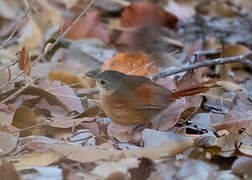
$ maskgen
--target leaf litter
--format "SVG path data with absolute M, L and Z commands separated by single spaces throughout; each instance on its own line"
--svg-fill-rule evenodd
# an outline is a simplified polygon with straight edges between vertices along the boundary
M 243 56 L 238 62 L 194 68 L 168 77 L 161 76 L 155 81 L 172 91 L 190 87 L 195 84 L 210 80 L 217 79 L 218 87 L 204 93 L 178 99 L 163 111 L 151 124 L 138 128 L 119 125 L 109 119 L 103 110 L 95 81 L 84 75 L 90 72 L 94 74 L 100 71 L 115 70 L 129 74 L 150 77 L 172 68 L 179 68 L 219 58 L 230 58 L 251 52 L 251 14 L 252 4 L 249 0 L 225 1 L 192 0 L 187 2 L 176 0 L 131 2 L 126 0 L 106 1 L 82 1 L 74 0 L 49 2 L 29 1 L 14 4 L 5 0 L 1 2 L 0 17 L 0 46 L 0 66 L 0 179 L 35 179 L 39 178 L 64 179 L 228 179 L 251 179 L 252 141 L 251 56 Z M 78 16 L 91 2 L 92 4 L 77 23 L 73 23 Z M 67 29 L 66 36 L 59 38 Z M 14 33 L 14 25 L 18 25 Z

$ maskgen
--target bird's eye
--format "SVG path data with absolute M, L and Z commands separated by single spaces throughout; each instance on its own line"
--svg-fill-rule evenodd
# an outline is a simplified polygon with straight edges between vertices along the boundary
M 104 86 L 105 85 L 107 84 L 105 80 L 100 80 L 100 84 Z

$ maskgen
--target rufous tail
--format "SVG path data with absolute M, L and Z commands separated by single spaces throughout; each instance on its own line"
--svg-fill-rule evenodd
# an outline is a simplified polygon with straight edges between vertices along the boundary
M 208 81 L 201 83 L 196 84 L 188 88 L 186 88 L 179 90 L 176 91 L 171 93 L 169 97 L 171 101 L 172 100 L 173 101 L 180 98 L 187 96 L 191 96 L 197 94 L 206 92 L 210 89 L 215 87 L 219 87 L 219 85 L 215 84 L 217 81 L 218 80 L 211 80 L 209 81 Z

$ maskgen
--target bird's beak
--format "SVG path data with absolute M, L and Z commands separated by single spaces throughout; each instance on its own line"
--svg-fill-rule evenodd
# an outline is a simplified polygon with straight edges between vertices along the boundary
M 84 75 L 91 78 L 97 79 L 98 76 L 100 72 L 100 68 L 99 70 L 95 70 L 89 71 Z

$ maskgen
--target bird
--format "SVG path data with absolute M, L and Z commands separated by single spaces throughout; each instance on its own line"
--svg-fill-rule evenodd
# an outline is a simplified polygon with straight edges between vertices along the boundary
M 172 92 L 166 87 L 152 81 L 149 78 L 142 76 L 129 75 L 118 71 L 111 70 L 107 70 L 99 73 L 87 73 L 86 76 L 96 79 L 96 83 L 99 90 L 99 98 L 101 102 L 101 105 L 105 113 L 113 122 L 126 126 L 143 125 L 149 122 L 156 117 L 172 103 L 178 99 L 182 97 L 189 96 L 196 94 L 201 93 L 208 91 L 211 87 L 215 87 L 218 85 L 207 86 L 215 80 L 196 84 L 188 88 L 186 88 Z

